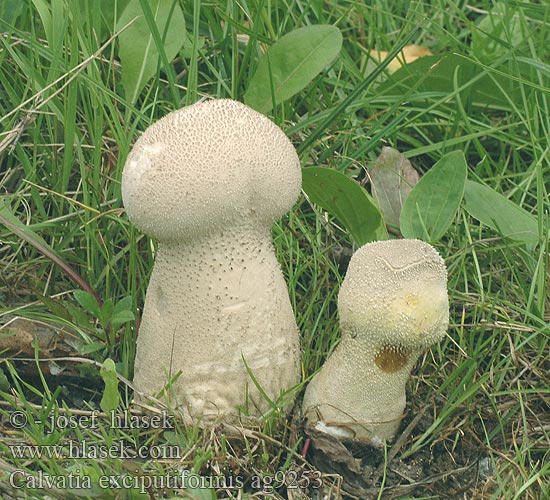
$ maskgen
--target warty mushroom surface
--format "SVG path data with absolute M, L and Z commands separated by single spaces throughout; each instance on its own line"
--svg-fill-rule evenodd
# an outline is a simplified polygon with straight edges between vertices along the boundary
M 134 382 L 138 389 L 149 394 L 158 394 L 177 373 L 182 374 L 166 391 L 189 420 L 206 421 L 237 414 L 238 407 L 246 407 L 250 415 L 259 415 L 270 407 L 249 376 L 248 368 L 272 401 L 299 381 L 299 335 L 284 279 L 271 242 L 271 225 L 292 207 L 299 195 L 301 186 L 301 168 L 295 149 L 282 131 L 266 117 L 236 101 L 224 99 L 203 102 L 172 112 L 149 127 L 136 142 L 127 159 L 122 176 L 122 195 L 128 217 L 142 231 L 158 240 L 156 259 L 148 288 L 138 337 Z
M 379 445 L 397 433 L 406 405 L 406 382 L 421 353 L 444 336 L 448 325 L 447 273 L 443 260 L 432 246 L 422 241 L 403 239 L 368 243 L 356 251 L 352 257 L 338 296 L 338 308 L 342 338 L 338 346 L 306 388 L 302 407 L 308 426 L 342 440 L 353 440 Z

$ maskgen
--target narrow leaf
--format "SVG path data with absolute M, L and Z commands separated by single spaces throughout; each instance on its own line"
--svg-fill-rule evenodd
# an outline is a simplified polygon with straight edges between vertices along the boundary
M 159 51 L 156 45 L 141 7 L 140 0 L 131 0 L 124 10 L 117 23 L 117 30 L 123 27 L 135 18 L 137 18 L 119 37 L 120 48 L 119 52 L 122 69 L 122 83 L 128 100 L 132 103 L 136 101 L 142 89 L 157 70 L 159 61 Z M 164 40 L 163 48 L 167 61 L 172 61 L 182 47 L 186 37 L 184 16 L 179 4 L 174 5 L 174 0 L 150 0 L 150 9 L 159 33 Z
M 373 196 L 378 205 L 383 217 L 385 223 L 397 227 L 399 226 L 399 219 L 402 207 L 406 199 L 413 188 L 419 180 L 419 176 L 410 163 L 399 151 L 389 147 L 384 147 L 373 167 L 369 172 Z
M 44 0 L 32 0 L 34 7 L 38 12 L 40 18 L 47 38 L 51 37 L 52 25 L 52 15 L 49 8 L 48 3 Z
M 370 200 L 367 193 L 359 184 L 342 173 L 332 169 L 319 167 L 307 167 L 302 170 L 303 182 L 303 188 L 311 202 L 319 205 L 340 221 L 358 246 L 377 239 L 377 231 L 380 225 L 381 219 L 379 211 Z
M 0 369 L 0 391 L 7 392 L 9 391 L 10 387 L 10 383 L 1 367 Z
M 309 25 L 295 30 L 283 36 L 271 46 L 260 60 L 255 73 L 249 83 L 248 88 L 244 96 L 245 103 L 260 112 L 267 113 L 273 108 L 274 104 L 278 104 L 288 99 L 300 91 L 308 84 L 327 66 L 333 61 L 340 51 L 342 44 L 342 36 L 340 31 L 337 27 L 329 25 Z
M 488 187 L 473 181 L 467 181 L 464 197 L 466 211 L 473 217 L 482 223 L 497 231 L 504 236 L 525 243 L 528 248 L 534 248 L 538 240 L 538 226 L 537 219 L 528 212 L 507 198 Z
M 400 230 L 404 237 L 421 239 L 428 242 L 434 242 L 438 240 L 444 235 L 456 214 L 464 194 L 464 188 L 467 177 L 467 165 L 464 155 L 461 151 L 454 151 L 442 157 L 420 180 L 410 193 L 403 206 L 400 217 Z

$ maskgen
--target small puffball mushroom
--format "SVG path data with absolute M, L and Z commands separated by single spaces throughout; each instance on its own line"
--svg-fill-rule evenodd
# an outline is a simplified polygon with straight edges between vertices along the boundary
M 343 440 L 349 439 L 377 445 L 394 436 L 398 429 L 406 404 L 405 388 L 407 380 L 420 354 L 432 344 L 444 337 L 448 324 L 448 302 L 446 269 L 443 260 L 434 248 L 428 244 L 417 240 L 392 240 L 369 243 L 360 248 L 352 257 L 338 296 L 338 307 L 342 337 L 339 345 L 307 387 L 303 402 L 303 412 L 308 421 L 307 426 Z
M 137 343 L 134 383 L 139 390 L 156 396 L 180 370 L 182 375 L 168 387 L 172 405 L 180 409 L 188 421 L 200 420 L 204 425 L 220 416 L 230 420 L 240 406 L 256 417 L 271 407 L 254 384 L 253 377 L 272 401 L 299 381 L 299 335 L 285 282 L 274 252 L 271 240 L 271 225 L 294 205 L 301 190 L 301 169 L 296 151 L 284 133 L 266 117 L 242 104 L 231 100 L 210 100 L 172 112 L 148 128 L 137 141 L 129 155 L 122 175 L 122 197 L 129 219 L 144 232 L 158 240 L 158 250 L 146 297 Z

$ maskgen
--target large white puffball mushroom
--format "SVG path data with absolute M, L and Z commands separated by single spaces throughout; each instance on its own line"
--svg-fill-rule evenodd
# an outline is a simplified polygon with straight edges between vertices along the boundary
M 339 345 L 307 387 L 303 402 L 303 411 L 308 421 L 308 426 L 341 439 L 348 439 L 378 445 L 396 434 L 406 406 L 406 382 L 420 354 L 432 344 L 444 337 L 449 319 L 446 269 L 443 260 L 433 247 L 421 241 L 404 239 L 369 243 L 360 248 L 352 257 L 338 297 L 338 307 L 342 337 Z
M 259 415 L 271 406 L 255 385 L 253 377 L 272 401 L 299 381 L 299 337 L 285 282 L 273 250 L 270 231 L 273 223 L 291 208 L 299 196 L 301 185 L 300 163 L 294 148 L 283 132 L 267 118 L 243 104 L 230 100 L 210 100 L 172 112 L 148 128 L 137 141 L 128 157 L 122 176 L 122 196 L 128 217 L 137 227 L 158 240 L 158 250 L 146 297 L 137 343 L 134 384 L 140 391 L 157 396 L 179 371 L 182 375 L 164 392 L 189 421 L 205 421 L 236 414 L 239 407 L 253 415 Z

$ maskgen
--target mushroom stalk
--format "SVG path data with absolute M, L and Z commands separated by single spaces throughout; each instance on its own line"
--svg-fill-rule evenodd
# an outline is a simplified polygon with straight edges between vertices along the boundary
M 442 259 L 432 246 L 417 240 L 392 240 L 370 243 L 362 247 L 353 255 L 338 297 L 338 305 L 342 337 L 339 345 L 307 387 L 303 402 L 303 411 L 310 426 L 341 439 L 357 440 L 376 445 L 394 436 L 398 430 L 406 404 L 406 382 L 421 353 L 432 344 L 444 336 L 448 323 L 448 299 L 446 285 L 446 270 Z
M 419 356 L 420 350 L 408 351 L 390 346 L 381 352 L 373 346 L 354 344 L 353 355 L 348 352 L 347 344 L 353 342 L 348 333 L 342 333 L 341 347 L 327 360 L 318 376 L 308 386 L 303 405 L 309 421 L 322 422 L 318 429 L 341 439 L 358 440 L 378 444 L 384 439 L 389 439 L 395 435 L 398 429 L 406 406 L 405 389 L 407 380 Z M 379 366 L 377 359 L 383 362 Z
M 236 407 L 248 405 L 250 414 L 263 413 L 270 405 L 262 396 L 247 373 L 245 362 L 255 379 L 271 399 L 276 399 L 281 391 L 297 383 L 299 375 L 298 368 L 299 344 L 294 322 L 293 313 L 282 274 L 272 248 L 269 226 L 244 225 L 184 242 L 159 242 L 155 265 L 149 284 L 138 340 L 134 384 L 151 392 L 160 391 L 165 383 L 181 371 L 181 375 L 172 390 L 185 413 L 192 418 L 208 418 L 235 412 Z

